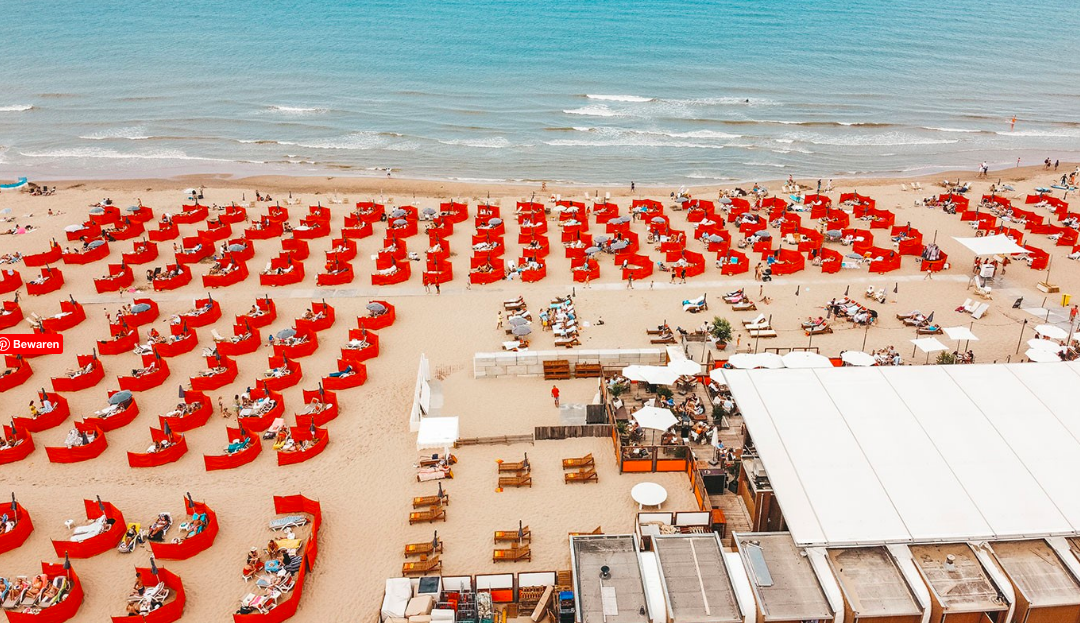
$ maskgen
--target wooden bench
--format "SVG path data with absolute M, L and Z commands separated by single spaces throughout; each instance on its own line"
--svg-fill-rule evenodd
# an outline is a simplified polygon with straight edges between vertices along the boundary
M 600 378 L 603 374 L 601 364 L 597 363 L 593 364 L 587 363 L 579 363 L 576 364 L 574 373 L 576 378 Z

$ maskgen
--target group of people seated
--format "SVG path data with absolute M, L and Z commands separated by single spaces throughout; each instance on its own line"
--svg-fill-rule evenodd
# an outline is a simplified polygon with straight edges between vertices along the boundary
M 313 447 L 317 444 L 318 440 L 314 435 L 310 439 L 296 440 L 293 436 L 290 427 L 282 425 L 278 430 L 274 442 L 273 449 L 280 452 L 298 452 L 307 450 Z
M 267 397 L 256 399 L 251 399 L 249 391 L 245 391 L 239 398 L 240 409 L 238 413 L 238 418 L 256 417 L 260 417 L 270 411 L 276 406 L 276 402 L 273 398 Z M 286 374 L 288 373 L 286 368 Z
M 70 590 L 71 584 L 64 575 L 51 578 L 44 573 L 35 575 L 28 579 L 24 576 L 18 576 L 15 581 L 0 577 L 0 601 L 5 609 L 25 613 L 41 613 L 43 608 L 48 608 L 63 600 Z
M 94 431 L 89 433 L 81 431 L 76 428 L 71 428 L 65 439 L 64 446 L 69 449 L 88 445 L 96 439 L 97 435 Z
M 0 256 L 0 264 L 15 264 L 22 261 L 23 257 L 21 253 L 18 252 L 14 253 L 5 253 Z

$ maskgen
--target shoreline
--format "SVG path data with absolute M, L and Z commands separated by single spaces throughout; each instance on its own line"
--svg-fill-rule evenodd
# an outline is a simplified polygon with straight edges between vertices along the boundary
M 629 182 L 623 185 L 553 182 L 485 181 L 467 181 L 413 177 L 345 176 L 320 174 L 304 175 L 237 175 L 225 173 L 196 173 L 160 177 L 30 179 L 32 183 L 61 189 L 96 188 L 107 190 L 133 190 L 145 184 L 148 192 L 152 187 L 183 185 L 233 189 L 256 188 L 282 192 L 313 194 L 336 193 L 411 193 L 440 198 L 469 196 L 477 200 L 480 192 L 500 198 L 524 194 L 549 194 L 590 192 L 607 193 L 622 197 L 630 197 Z M 923 192 L 930 194 L 945 179 L 976 180 L 976 172 L 953 169 L 910 176 L 859 176 L 831 178 L 836 186 L 857 186 L 878 187 L 918 182 L 923 185 Z M 756 184 L 772 187 L 786 183 L 784 178 L 762 178 L 754 181 L 737 181 L 721 184 L 636 184 L 636 189 L 652 191 L 684 188 L 697 193 L 715 193 L 721 189 Z M 1054 169 L 1047 170 L 1040 164 L 991 171 L 985 181 L 1020 182 L 1041 174 L 1054 174 Z M 795 176 L 795 181 L 815 191 L 817 180 Z M 1080 163 L 1062 162 L 1056 172 L 1069 171 L 1077 167 Z

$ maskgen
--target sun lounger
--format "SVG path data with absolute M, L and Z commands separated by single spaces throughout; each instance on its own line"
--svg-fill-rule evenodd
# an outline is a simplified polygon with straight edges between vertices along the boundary
M 774 338 L 778 336 L 777 332 L 771 328 L 763 328 L 761 329 L 753 329 L 749 331 L 750 337 L 753 338 Z
M 749 300 L 744 300 L 739 302 L 732 305 L 732 311 L 756 311 L 757 309 L 756 305 L 753 301 Z
M 297 527 L 306 525 L 308 521 L 306 517 L 298 515 L 291 516 L 281 517 L 273 519 L 268 523 L 271 530 L 284 530 L 291 527 Z
M 493 550 L 493 562 L 507 561 L 512 562 L 527 561 L 531 561 L 531 553 L 529 545 L 522 547 L 513 547 L 509 549 L 497 549 Z
M 555 338 L 555 345 L 564 347 L 569 348 L 576 346 L 581 345 L 581 343 L 576 336 L 568 338 Z
M 529 526 L 525 526 L 519 530 L 501 531 L 494 531 L 494 542 L 531 542 L 531 532 Z
M 988 300 L 992 300 L 992 288 L 988 286 L 982 287 L 976 285 L 975 289 L 975 293 L 981 297 Z
M 989 308 L 989 303 L 981 303 L 973 310 L 972 315 L 972 319 L 980 319 L 986 313 Z
M 658 328 L 656 329 L 646 329 L 647 335 L 662 335 L 671 331 L 666 328 Z
M 516 472 L 529 471 L 531 470 L 531 466 L 526 455 L 523 460 L 519 462 L 503 462 L 498 464 L 498 470 L 500 473 L 507 472 Z
M 513 487 L 518 488 L 526 486 L 531 488 L 532 482 L 530 474 L 526 473 L 513 476 L 507 476 L 499 477 L 498 482 L 498 487 Z
M 583 467 L 594 466 L 595 462 L 593 455 L 590 453 L 582 457 L 563 459 L 562 464 L 563 469 L 574 469 Z
M 402 575 L 428 574 L 433 571 L 441 570 L 442 565 L 438 555 L 427 560 L 423 560 L 416 562 L 409 562 L 403 563 L 402 570 Z
M 922 335 L 932 335 L 941 334 L 943 331 L 941 327 L 937 325 L 925 325 L 917 328 L 917 334 Z
M 409 517 L 409 525 L 417 523 L 430 523 L 441 520 L 446 521 L 446 510 L 440 506 L 434 506 L 425 511 L 418 511 L 410 512 Z
M 523 309 L 527 306 L 526 305 L 522 297 L 519 296 L 518 298 L 510 300 L 503 301 L 503 305 L 504 309 L 512 311 Z
M 448 493 L 444 493 L 442 496 L 436 495 L 429 496 L 413 497 L 412 503 L 414 508 L 418 508 L 434 506 L 444 506 L 449 504 L 449 497 Z
M 426 556 L 432 554 L 443 553 L 443 542 L 437 538 L 433 540 L 417 543 L 406 544 L 404 550 L 404 557 L 417 556 Z
M 676 344 L 677 341 L 673 334 L 668 334 L 667 336 L 650 339 L 650 343 L 655 344 Z
M 752 328 L 756 325 L 767 323 L 767 318 L 765 314 L 761 313 L 758 316 L 752 319 L 743 319 L 742 322 L 743 325 L 748 328 Z
M 598 476 L 594 468 L 582 468 L 575 472 L 568 472 L 564 474 L 564 483 L 568 484 L 571 483 L 598 482 Z
M 805 329 L 806 335 L 819 334 L 833 333 L 833 329 L 827 324 L 822 324 L 818 325 L 815 325 Z

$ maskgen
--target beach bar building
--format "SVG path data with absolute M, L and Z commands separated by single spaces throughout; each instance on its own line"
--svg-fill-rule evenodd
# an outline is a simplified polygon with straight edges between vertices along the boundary
M 911 586 L 887 548 L 882 546 L 828 549 L 828 562 L 840 587 L 843 600 L 845 623 L 921 623 L 924 611 Z
M 1011 606 L 1004 593 L 971 546 L 965 543 L 947 544 L 931 544 L 910 546 L 912 559 L 929 591 L 931 613 L 928 623 L 1006 623 Z
M 652 537 L 653 550 L 657 556 L 665 603 L 667 623 L 739 623 L 745 618 L 726 564 L 717 533 L 703 534 L 663 535 Z
M 764 533 L 736 533 L 735 543 L 754 595 L 756 608 L 755 623 L 801 623 L 807 621 L 825 623 L 834 619 L 834 614 L 818 576 L 806 552 L 795 544 L 789 533 L 781 532 Z
M 995 542 L 991 544 L 996 559 L 1005 573 L 1015 592 L 1015 609 L 1013 620 L 1017 623 L 1075 623 L 1080 620 L 1080 584 L 1062 554 L 1069 555 L 1068 551 L 1061 553 L 1044 539 Z M 1069 560 L 1073 567 L 1077 566 L 1075 560 Z
M 574 622 L 579 623 L 650 623 L 649 609 L 636 540 L 633 535 L 575 535 L 570 538 L 571 565 L 574 583 Z M 562 617 L 563 611 L 558 623 L 567 623 Z

